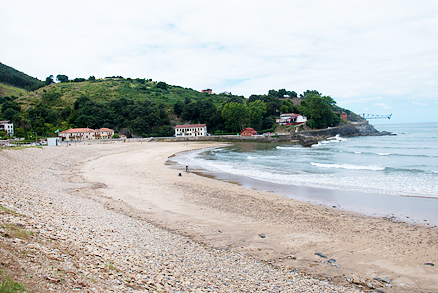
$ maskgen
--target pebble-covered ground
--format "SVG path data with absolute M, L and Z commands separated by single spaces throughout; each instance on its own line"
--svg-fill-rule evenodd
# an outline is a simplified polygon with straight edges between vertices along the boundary
M 82 161 L 99 155 L 94 147 L 90 146 L 72 147 L 50 147 L 0 151 L 1 172 L 0 177 L 0 269 L 33 290 L 40 292 L 232 292 L 361 292 L 357 289 L 341 287 L 300 274 L 291 270 L 281 269 L 247 256 L 226 250 L 209 248 L 186 237 L 174 234 L 144 221 L 106 209 L 103 202 L 82 196 L 93 192 L 93 185 L 82 182 L 66 182 L 74 172 L 72 168 Z

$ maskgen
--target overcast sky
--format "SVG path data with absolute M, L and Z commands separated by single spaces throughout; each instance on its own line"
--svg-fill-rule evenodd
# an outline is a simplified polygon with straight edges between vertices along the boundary
M 227 91 L 248 97 L 252 94 L 265 94 L 270 90 L 283 88 L 301 93 L 307 89 L 316 90 L 335 99 L 338 105 L 358 113 L 393 114 L 391 121 L 378 120 L 373 123 L 393 122 L 438 122 L 438 1 L 387 1 L 383 0 L 349 1 L 290 1 L 224 0 L 216 1 L 132 0 L 118 1 L 104 0 L 72 1 L 0 0 L 0 62 L 43 80 L 50 75 L 65 74 L 70 78 L 94 76 L 98 78 L 116 75 L 134 78 L 147 78 L 198 90 L 210 88 L 216 93 Z

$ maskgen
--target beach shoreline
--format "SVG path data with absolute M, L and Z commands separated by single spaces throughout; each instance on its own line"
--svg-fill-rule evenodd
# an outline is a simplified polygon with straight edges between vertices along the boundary
M 384 218 L 390 218 L 410 224 L 422 224 L 433 227 L 438 226 L 438 198 L 425 196 L 399 195 L 371 193 L 338 189 L 321 188 L 302 185 L 296 185 L 276 183 L 261 180 L 245 176 L 222 172 L 208 170 L 200 168 L 191 169 L 191 172 L 197 175 L 241 186 L 250 189 L 274 193 L 292 199 L 307 202 L 316 205 L 323 205 L 329 207 L 334 207 L 349 212 L 359 213 L 363 215 Z M 166 164 L 171 168 L 183 170 L 184 165 L 178 163 L 178 153 L 168 158 Z
M 165 161 L 176 152 L 210 146 L 210 144 L 182 143 L 173 143 L 156 163 L 143 166 L 146 170 L 153 167 L 157 173 L 147 173 L 146 178 L 153 178 L 158 192 L 148 192 L 149 199 L 140 198 L 135 194 L 121 196 L 122 190 L 116 191 L 117 179 L 113 177 L 104 184 L 114 183 L 106 191 L 106 195 L 124 202 L 146 213 L 145 219 L 153 220 L 160 225 L 180 234 L 190 236 L 195 240 L 213 247 L 228 249 L 251 255 L 258 259 L 286 268 L 294 268 L 313 275 L 326 276 L 340 279 L 345 275 L 352 279 L 359 276 L 371 280 L 384 272 L 387 277 L 407 288 L 419 287 L 418 282 L 434 284 L 434 278 L 427 280 L 429 267 L 422 265 L 435 257 L 435 245 L 430 246 L 419 243 L 418 239 L 427 236 L 434 238 L 431 234 L 432 228 L 414 225 L 416 230 L 411 232 L 413 225 L 396 221 L 392 218 L 369 217 L 345 211 L 294 200 L 273 193 L 254 190 L 181 171 L 183 177 L 176 177 L 177 171 L 164 167 Z M 326 264 L 324 259 L 314 255 L 318 251 L 331 258 L 335 258 L 340 268 Z M 101 182 L 105 176 L 95 176 L 88 169 L 88 180 Z M 406 266 L 416 267 L 408 272 L 414 275 L 405 274 Z M 108 165 L 102 164 L 101 171 L 109 169 Z M 144 160 L 138 152 L 135 160 Z M 165 184 L 167 190 L 157 189 Z M 267 238 L 260 238 L 263 233 Z M 163 194 L 169 197 L 164 200 Z M 419 256 L 424 259 L 420 263 Z
M 397 222 L 392 219 L 375 218 L 290 199 L 276 194 L 254 190 L 185 172 L 185 170 L 174 170 L 165 165 L 166 160 L 176 153 L 215 145 L 202 143 L 175 143 L 153 142 L 149 143 L 126 143 L 102 145 L 90 145 L 52 149 L 54 154 L 49 154 L 50 148 L 44 148 L 45 156 L 57 156 L 55 161 L 47 164 L 56 170 L 55 163 L 63 162 L 59 155 L 75 157 L 72 164 L 59 171 L 61 181 L 83 186 L 75 187 L 66 198 L 81 196 L 104 206 L 108 214 L 126 215 L 144 225 L 151 223 L 177 235 L 181 235 L 204 247 L 233 254 L 245 255 L 284 273 L 300 272 L 301 276 L 312 275 L 325 282 L 342 286 L 346 290 L 353 287 L 371 290 L 372 287 L 381 288 L 386 292 L 432 292 L 438 290 L 436 268 L 423 263 L 437 262 L 437 229 L 423 226 Z M 388 278 L 389 284 L 374 278 Z M 116 257 L 113 262 L 119 261 Z

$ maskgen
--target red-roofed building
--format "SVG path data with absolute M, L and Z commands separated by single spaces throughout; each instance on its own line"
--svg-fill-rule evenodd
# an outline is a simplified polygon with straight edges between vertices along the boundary
M 288 113 L 284 113 L 280 115 L 280 120 L 278 121 L 279 125 L 300 125 L 306 123 L 307 119 L 308 118 L 300 114 Z
M 212 94 L 212 89 L 204 89 L 206 90 L 201 90 L 202 93 L 205 93 Z
M 252 128 L 246 128 L 242 130 L 240 134 L 242 136 L 250 136 L 257 135 L 257 131 L 256 131 Z
M 111 138 L 114 134 L 114 130 L 107 128 L 103 128 L 95 130 L 94 129 L 86 128 L 72 128 L 74 129 L 69 129 L 58 133 L 58 137 L 60 137 L 62 141 L 73 141 L 95 139 L 107 139 Z
M 207 129 L 206 124 L 193 124 L 189 125 L 176 125 L 175 128 L 175 135 L 176 137 L 181 136 L 203 136 L 207 135 Z

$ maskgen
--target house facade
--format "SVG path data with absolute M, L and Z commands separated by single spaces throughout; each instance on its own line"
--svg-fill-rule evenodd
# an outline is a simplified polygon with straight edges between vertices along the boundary
M 299 125 L 303 124 L 307 122 L 307 117 L 304 116 L 300 114 L 288 113 L 284 113 L 280 115 L 280 118 L 278 122 L 279 125 Z
M 77 141 L 81 140 L 102 139 L 107 139 L 111 138 L 114 134 L 114 130 L 107 128 L 103 128 L 95 130 L 94 129 L 86 128 L 72 128 L 74 129 L 69 129 L 58 133 L 58 138 L 59 136 L 62 141 Z
M 8 120 L 4 120 L 6 121 L 0 121 L 0 130 L 4 130 L 8 136 L 13 136 L 14 134 L 14 130 L 13 123 L 9 123 L 10 121 Z
M 212 89 L 205 89 L 200 91 L 203 93 L 213 94 L 212 93 Z
M 190 125 L 176 125 L 175 128 L 175 137 L 186 136 L 203 136 L 207 135 L 207 129 L 206 124 L 192 124 Z
M 242 136 L 250 136 L 257 135 L 257 131 L 256 131 L 252 128 L 246 128 L 242 130 L 240 134 Z
M 347 122 L 347 113 L 346 112 L 342 112 L 340 115 L 341 120 L 345 122 Z

